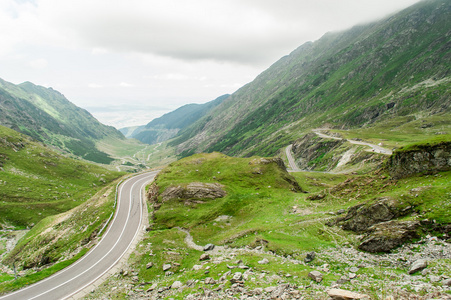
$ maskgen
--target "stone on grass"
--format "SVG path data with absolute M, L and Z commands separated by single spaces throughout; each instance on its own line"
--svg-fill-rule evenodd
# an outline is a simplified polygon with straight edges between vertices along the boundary
M 178 281 L 176 281 L 171 285 L 171 289 L 178 289 L 182 287 L 183 286 L 182 282 Z
M 241 283 L 243 279 L 242 274 L 241 272 L 235 272 L 233 276 L 231 280 L 230 278 L 230 281 L 232 284 L 237 283 Z
M 163 264 L 163 268 L 162 266 L 163 270 L 163 271 L 167 271 L 172 267 L 171 264 Z
M 445 279 L 443 282 L 443 285 L 446 286 L 451 286 L 451 278 L 447 278 L 449 279 Z
M 210 258 L 209 254 L 204 253 L 204 254 L 201 255 L 199 259 L 199 261 L 209 260 Z
M 327 292 L 330 297 L 335 300 L 353 300 L 366 299 L 370 299 L 368 295 L 362 294 L 340 289 L 331 289 L 327 291 Z
M 148 288 L 146 292 L 150 292 L 156 289 L 158 286 L 155 282 L 150 288 Z
M 210 243 L 210 244 L 205 245 L 203 249 L 203 251 L 209 251 L 214 249 L 215 247 L 215 245 Z
M 309 263 L 309 262 L 313 261 L 316 255 L 317 254 L 313 251 L 308 253 L 307 254 L 304 260 L 305 263 Z
M 153 263 L 151 262 L 150 262 L 146 265 L 146 269 L 148 269 L 152 267 L 153 267 Z
M 202 265 L 194 265 L 192 269 L 196 271 L 201 270 L 202 269 Z
M 261 259 L 263 260 L 258 261 L 259 264 L 269 264 L 269 260 L 265 258 Z
M 318 271 L 311 271 L 310 273 L 309 271 L 308 277 L 309 277 L 314 280 L 318 283 L 322 281 L 323 274 Z
M 409 270 L 409 274 L 414 274 L 414 273 L 422 270 L 426 268 L 427 266 L 427 261 L 423 259 L 418 259 L 420 260 L 415 261 L 411 266 Z
M 213 278 L 209 277 L 207 277 L 204 282 L 206 283 L 204 284 L 209 284 L 213 285 L 217 283 Z

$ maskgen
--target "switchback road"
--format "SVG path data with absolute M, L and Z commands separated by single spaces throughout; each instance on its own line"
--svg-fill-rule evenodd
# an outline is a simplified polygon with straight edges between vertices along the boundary
M 371 152 L 379 153 L 382 154 L 391 155 L 392 151 L 389 149 L 384 148 L 378 145 L 375 145 L 370 143 L 349 139 L 343 139 L 352 144 L 362 145 L 366 146 L 371 147 Z M 322 129 L 314 129 L 313 132 L 319 136 L 323 138 L 327 138 L 331 139 L 342 140 L 343 138 L 327 135 L 321 132 Z
M 41 300 L 66 299 L 77 293 L 93 283 L 110 270 L 113 266 L 117 264 L 127 251 L 142 228 L 144 203 L 142 189 L 149 182 L 153 180 L 157 173 L 156 171 L 138 175 L 128 179 L 120 185 L 118 192 L 117 210 L 115 216 L 106 232 L 96 246 L 75 263 L 47 278 L 32 285 L 7 295 L 0 297 L 0 300 L 16 300 L 32 299 Z

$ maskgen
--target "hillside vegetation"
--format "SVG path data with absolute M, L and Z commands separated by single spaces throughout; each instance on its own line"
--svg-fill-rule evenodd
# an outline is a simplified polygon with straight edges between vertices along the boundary
M 314 172 L 287 173 L 278 158 L 232 158 L 220 153 L 194 155 L 173 163 L 163 170 L 149 189 L 151 220 L 149 232 L 121 271 L 89 295 L 87 299 L 135 297 L 186 299 L 219 299 L 244 295 L 269 298 L 283 295 L 294 298 L 302 296 L 308 299 L 326 299 L 326 290 L 335 287 L 370 295 L 372 299 L 383 299 L 391 295 L 398 299 L 415 299 L 421 295 L 445 295 L 440 281 L 433 276 L 450 276 L 449 243 L 429 237 L 429 233 L 449 239 L 450 217 L 446 212 L 450 209 L 449 195 L 451 175 L 450 171 L 429 175 L 415 176 L 397 180 L 381 170 L 365 175 L 333 174 Z M 383 224 L 421 224 L 406 245 L 399 244 L 384 254 L 359 252 L 355 248 L 367 245 L 368 238 L 373 236 L 369 226 Z M 413 276 L 409 274 L 410 264 L 420 257 L 428 260 L 427 276 Z M 396 236 L 394 228 L 379 244 L 390 244 Z M 312 271 L 319 271 L 323 277 L 316 282 L 307 275 Z M 216 245 L 212 251 L 201 251 L 209 243 Z M 311 261 L 305 259 L 313 250 L 316 255 Z M 395 213 L 383 214 L 387 210 Z M 436 257 L 437 251 L 443 254 Z
M 98 166 L 63 156 L 24 135 L 0 125 L 0 221 L 0 228 L 5 229 L 22 229 L 32 227 L 45 217 L 57 214 L 66 211 L 79 205 L 91 197 L 99 190 L 124 173 L 114 172 Z
M 114 152 L 107 152 L 109 147 L 104 147 L 103 152 L 97 148 L 99 143 L 111 143 L 111 147 L 118 144 L 130 144 L 123 135 L 113 127 L 104 125 L 97 121 L 89 112 L 76 106 L 70 102 L 59 92 L 51 88 L 46 88 L 27 82 L 17 85 L 5 81 L 0 79 L 0 124 L 32 137 L 37 140 L 57 148 L 68 154 L 72 154 L 75 157 L 80 157 L 86 160 L 104 164 L 109 164 L 118 158 Z
M 349 30 L 341 32 L 327 33 L 318 41 L 306 43 L 274 64 L 250 83 L 241 88 L 203 118 L 179 134 L 169 145 L 177 147 L 179 155 L 183 156 L 198 152 L 220 151 L 230 155 L 246 156 L 257 155 L 274 155 L 281 148 L 300 138 L 314 128 L 325 127 L 336 129 L 363 130 L 381 126 L 386 130 L 379 134 L 391 144 L 404 142 L 398 135 L 392 136 L 390 129 L 398 129 L 397 120 L 402 119 L 419 126 L 429 124 L 429 120 L 437 115 L 449 124 L 451 50 L 449 37 L 451 25 L 451 2 L 444 0 L 427 0 L 418 3 L 390 17 L 374 23 L 356 26 Z M 428 138 L 429 134 L 417 134 L 417 141 Z M 432 131 L 440 132 L 433 127 Z

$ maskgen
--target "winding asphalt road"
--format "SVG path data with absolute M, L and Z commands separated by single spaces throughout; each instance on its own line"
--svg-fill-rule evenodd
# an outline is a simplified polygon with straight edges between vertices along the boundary
M 120 185 L 118 193 L 118 200 L 116 214 L 108 229 L 96 246 L 75 263 L 47 278 L 32 285 L 7 295 L 0 297 L 1 300 L 24 299 L 37 299 L 41 300 L 66 299 L 76 294 L 93 283 L 101 277 L 120 261 L 130 247 L 142 228 L 144 203 L 142 195 L 142 189 L 148 182 L 152 181 L 158 172 L 156 171 L 138 175 L 128 179 Z
M 392 153 L 393 152 L 389 149 L 381 147 L 381 146 L 368 143 L 360 141 L 345 139 L 346 141 L 352 143 L 350 144 L 355 144 L 367 146 L 371 148 L 371 150 L 367 150 L 373 152 L 387 155 L 391 155 Z M 301 171 L 298 167 L 292 155 L 292 143 L 285 148 L 286 156 L 288 160 L 290 169 L 289 172 L 297 172 Z M 343 138 L 327 135 L 320 131 L 324 129 L 313 129 L 312 131 L 320 137 L 338 140 L 343 140 Z

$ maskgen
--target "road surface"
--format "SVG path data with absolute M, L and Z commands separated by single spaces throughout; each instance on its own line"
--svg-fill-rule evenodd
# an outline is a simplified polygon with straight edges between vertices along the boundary
M 287 146 L 285 150 L 286 154 L 289 163 L 289 167 L 292 169 L 290 171 L 294 172 L 298 172 L 301 171 L 298 167 L 295 162 L 295 160 L 292 155 L 292 144 L 291 144 Z
M 138 175 L 128 179 L 120 185 L 118 193 L 117 211 L 115 216 L 108 229 L 96 246 L 75 263 L 47 278 L 32 285 L 7 295 L 0 297 L 0 300 L 27 299 L 45 300 L 60 299 L 66 299 L 77 293 L 93 283 L 101 277 L 116 264 L 123 257 L 142 228 L 144 201 L 142 198 L 142 189 L 148 182 L 152 181 L 158 172 L 155 171 Z
M 391 155 L 392 151 L 389 149 L 384 148 L 380 146 L 360 141 L 353 140 L 349 139 L 344 139 L 347 141 L 352 144 L 362 145 L 367 146 L 371 148 L 370 152 L 373 152 L 382 154 Z M 321 132 L 322 129 L 314 129 L 313 132 L 319 136 L 323 138 L 326 138 L 339 140 L 343 140 L 343 138 L 327 135 Z

